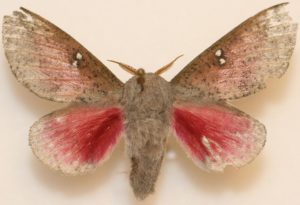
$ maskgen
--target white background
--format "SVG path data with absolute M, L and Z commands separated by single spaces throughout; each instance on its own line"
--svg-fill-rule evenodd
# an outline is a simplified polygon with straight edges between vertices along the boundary
M 233 102 L 237 107 L 263 122 L 268 130 L 267 143 L 262 153 L 250 164 L 238 170 L 229 168 L 223 173 L 206 173 L 198 168 L 187 158 L 174 139 L 170 139 L 168 149 L 176 154 L 176 159 L 166 159 L 162 167 L 155 194 L 140 202 L 135 200 L 129 185 L 128 174 L 130 169 L 129 162 L 124 153 L 124 142 L 122 141 L 109 160 L 92 175 L 77 177 L 66 177 L 50 170 L 38 161 L 33 155 L 28 144 L 28 130 L 32 123 L 42 116 L 64 105 L 46 101 L 35 96 L 16 81 L 11 73 L 1 46 L 0 49 L 0 165 L 0 205 L 26 204 L 61 205 L 65 204 L 106 205 L 140 205 L 163 205 L 167 204 L 178 205 L 188 204 L 219 205 L 263 205 L 267 204 L 278 205 L 287 204 L 300 205 L 300 147 L 299 125 L 300 109 L 300 70 L 299 53 L 299 43 L 292 58 L 290 68 L 282 79 L 270 81 L 267 89 L 255 95 Z M 107 65 L 124 82 L 131 76 L 105 60 L 115 59 L 137 67 L 142 67 L 149 71 L 153 71 L 181 54 L 185 54 L 164 77 L 169 80 L 197 55 L 227 32 L 244 20 L 261 10 L 280 2 L 271 0 L 229 0 L 223 1 L 203 0 L 106 0 L 73 1 L 61 0 L 42 1 L 26 0 L 0 0 L 0 17 L 22 6 L 36 12 L 62 28 L 78 40 Z M 296 22 L 300 23 L 300 1 L 291 0 L 290 12 Z

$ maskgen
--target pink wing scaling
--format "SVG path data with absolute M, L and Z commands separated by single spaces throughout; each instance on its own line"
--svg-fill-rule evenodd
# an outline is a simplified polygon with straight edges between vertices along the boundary
M 3 26 L 3 42 L 6 55 L 11 68 L 17 79 L 21 83 L 39 96 L 50 100 L 62 102 L 80 101 L 85 102 L 93 102 L 98 100 L 109 93 L 121 91 L 123 83 L 119 80 L 95 57 L 85 48 L 81 45 L 69 35 L 48 21 L 34 13 L 21 7 L 21 11 L 15 11 L 13 15 L 4 17 Z
M 286 3 L 277 5 L 265 10 L 250 18 L 234 29 L 198 56 L 183 69 L 171 82 L 175 87 L 177 91 L 177 95 L 182 98 L 193 95 L 197 97 L 208 98 L 216 100 L 223 99 L 235 99 L 252 94 L 265 87 L 266 80 L 269 78 L 282 76 L 288 68 L 289 63 L 296 41 L 297 24 L 294 23 L 286 10 Z
M 226 165 L 231 165 L 235 167 L 243 166 L 256 157 L 256 156 L 264 146 L 266 133 L 264 126 L 254 119 L 240 111 L 226 104 L 202 104 L 182 103 L 174 106 L 173 115 L 173 127 L 175 135 L 183 146 L 188 154 L 194 161 L 199 166 L 207 170 L 222 171 Z
M 124 126 L 123 111 L 118 107 L 103 107 L 101 108 L 97 106 L 76 106 L 57 111 L 43 117 L 32 126 L 30 132 L 30 144 L 35 155 L 46 164 L 50 166 L 50 167 L 68 174 L 80 174 L 92 170 L 109 156 L 115 146 L 123 133 Z

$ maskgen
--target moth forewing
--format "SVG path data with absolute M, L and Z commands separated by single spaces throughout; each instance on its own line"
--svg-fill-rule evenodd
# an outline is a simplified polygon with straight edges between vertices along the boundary
M 245 21 L 215 43 L 198 56 L 191 62 L 178 74 L 171 80 L 172 85 L 179 91 L 178 95 L 187 96 L 192 96 L 217 100 L 221 100 L 236 99 L 253 94 L 266 87 L 266 80 L 273 77 L 279 77 L 283 75 L 287 69 L 296 43 L 297 24 L 293 22 L 286 9 L 287 3 L 282 3 L 262 11 Z
M 18 81 L 40 97 L 59 102 L 95 102 L 112 93 L 117 95 L 121 94 L 123 83 L 107 68 L 85 48 L 70 36 L 59 28 L 40 16 L 22 7 L 20 11 L 15 11 L 12 15 L 3 17 L 3 42 L 5 53 L 12 70 Z
M 107 159 L 120 138 L 125 135 L 126 149 L 132 165 L 130 176 L 130 182 L 136 198 L 143 199 L 153 192 L 163 160 L 167 137 L 172 133 L 195 163 L 206 170 L 221 171 L 228 165 L 239 167 L 251 162 L 262 149 L 265 143 L 266 129 L 260 122 L 231 106 L 227 100 L 240 98 L 252 94 L 265 87 L 266 80 L 272 77 L 279 77 L 286 72 L 296 41 L 297 25 L 293 22 L 286 9 L 287 4 L 283 3 L 265 10 L 250 18 L 234 29 L 198 56 L 181 71 L 170 83 L 158 75 L 167 70 L 177 58 L 154 73 L 145 73 L 143 69 L 137 69 L 117 61 L 113 61 L 134 75 L 125 85 L 106 67 L 85 48 L 69 35 L 50 22 L 36 14 L 23 8 L 9 16 L 5 16 L 3 22 L 3 41 L 5 53 L 12 70 L 19 82 L 39 96 L 50 100 L 75 104 L 45 116 L 35 123 L 30 130 L 30 144 L 35 155 L 50 167 L 68 174 L 80 174 L 93 170 Z

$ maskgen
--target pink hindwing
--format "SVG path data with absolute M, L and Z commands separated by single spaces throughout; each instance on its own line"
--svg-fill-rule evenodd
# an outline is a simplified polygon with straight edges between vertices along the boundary
M 57 111 L 43 117 L 32 126 L 30 132 L 30 144 L 36 156 L 45 163 L 56 170 L 60 170 L 68 174 L 80 174 L 93 169 L 107 158 L 116 144 L 122 134 L 124 127 L 123 111 L 117 107 L 108 107 L 102 108 L 91 106 L 76 107 L 78 106 Z
M 226 104 L 198 104 L 185 103 L 175 105 L 173 111 L 173 127 L 175 135 L 183 146 L 188 154 L 194 161 L 197 164 L 204 169 L 220 171 L 227 165 L 238 167 L 242 166 L 252 160 L 260 151 L 264 147 L 266 131 L 263 125 L 249 116 L 234 108 Z
M 69 107 L 44 116 L 30 128 L 30 144 L 34 153 L 39 159 L 52 168 L 67 174 L 83 174 L 92 170 L 107 159 L 126 129 L 126 149 L 132 165 L 130 176 L 131 185 L 137 198 L 143 199 L 153 192 L 164 155 L 164 150 L 171 126 L 174 134 L 187 153 L 197 165 L 207 170 L 222 171 L 228 164 L 239 168 L 254 159 L 265 145 L 266 131 L 264 125 L 248 115 L 229 105 L 225 100 L 236 99 L 252 94 L 265 87 L 268 79 L 274 77 L 281 77 L 287 69 L 296 41 L 297 26 L 285 10 L 287 3 L 282 3 L 269 8 L 246 20 L 194 59 L 178 74 L 169 82 L 158 75 L 171 66 L 174 60 L 154 73 L 147 73 L 142 69 L 137 69 L 116 61 L 121 67 L 136 75 L 124 84 L 100 61 L 69 35 L 56 26 L 40 16 L 24 8 L 3 19 L 3 42 L 5 53 L 13 73 L 19 82 L 40 97 L 53 101 L 71 103 Z

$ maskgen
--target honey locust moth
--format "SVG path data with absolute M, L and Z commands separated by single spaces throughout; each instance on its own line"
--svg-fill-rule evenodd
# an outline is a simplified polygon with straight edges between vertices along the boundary
M 137 199 L 143 199 L 153 192 L 164 156 L 167 138 L 173 135 L 195 164 L 206 170 L 221 171 L 228 165 L 240 167 L 252 161 L 259 153 L 265 144 L 266 132 L 264 125 L 255 119 L 229 104 L 229 100 L 235 100 L 255 93 L 264 88 L 268 78 L 280 77 L 286 72 L 296 41 L 297 24 L 293 22 L 286 9 L 287 3 L 282 3 L 262 11 L 242 23 L 203 52 L 187 65 L 169 82 L 159 75 L 171 67 L 177 58 L 152 74 L 120 62 L 111 60 L 133 75 L 126 83 L 121 82 L 107 67 L 85 48 L 69 35 L 42 17 L 24 8 L 3 18 L 3 41 L 5 53 L 13 73 L 18 81 L 38 96 L 53 101 L 69 104 L 66 108 L 50 113 L 34 123 L 30 130 L 30 145 L 35 156 L 50 167 L 66 174 L 77 175 L 84 174 L 93 170 L 104 162 L 110 155 L 121 138 L 125 139 L 126 152 L 131 162 L 130 183 Z

